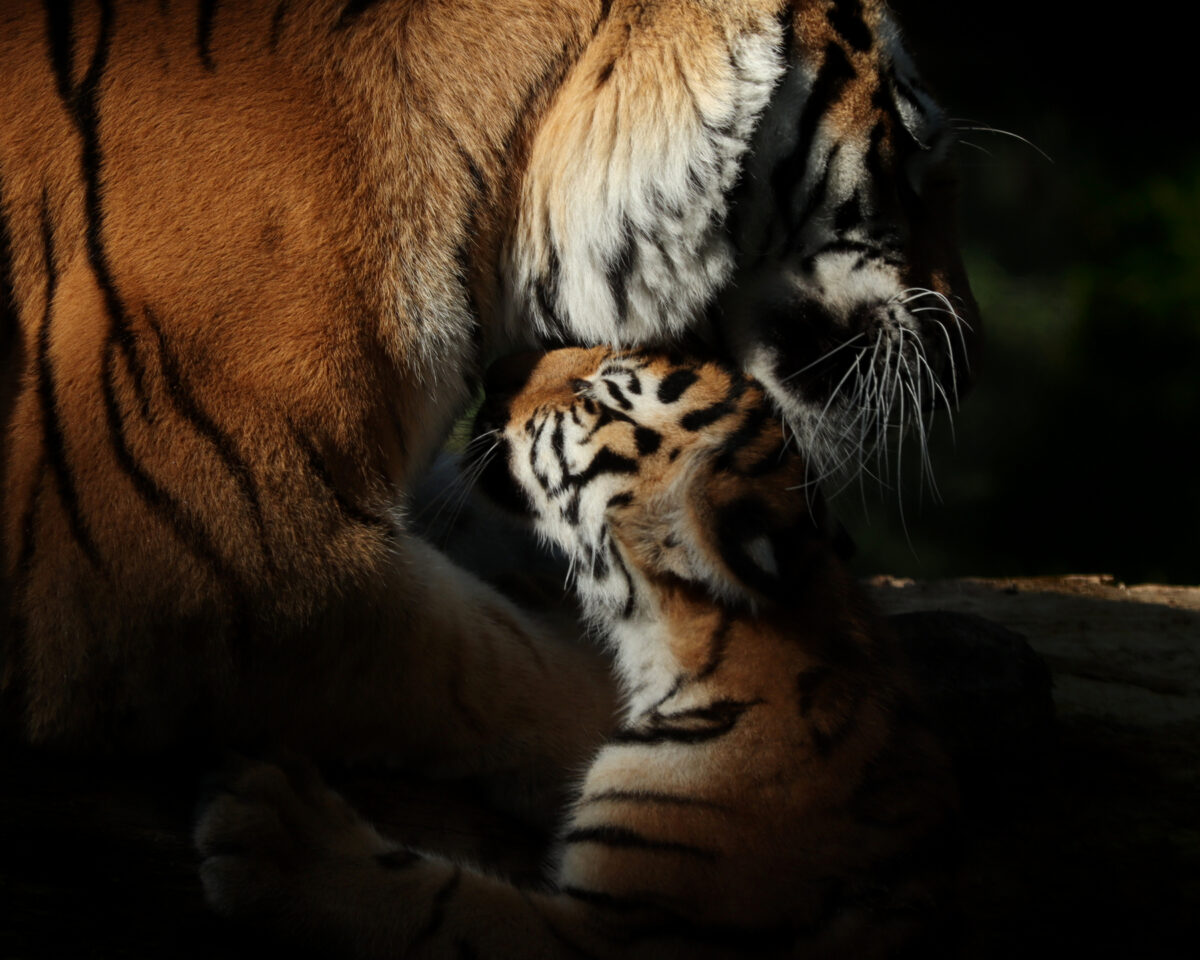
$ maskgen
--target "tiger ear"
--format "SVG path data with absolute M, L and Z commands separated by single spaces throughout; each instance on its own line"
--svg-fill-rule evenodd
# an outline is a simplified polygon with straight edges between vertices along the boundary
M 767 598 L 786 599 L 790 590 L 808 577 L 814 563 L 834 555 L 835 549 L 822 504 L 814 503 L 811 511 L 803 493 L 772 488 L 756 490 L 753 485 L 746 485 L 731 499 L 721 500 L 721 493 L 728 480 L 715 475 L 694 489 L 696 505 L 693 514 L 697 530 L 713 560 L 711 568 L 732 583 Z
M 730 275 L 733 257 L 723 230 L 728 195 L 739 176 L 742 157 L 784 66 L 781 50 L 782 27 L 767 3 L 641 5 L 617 0 L 545 113 L 532 143 L 508 265 L 507 318 L 511 329 L 532 319 L 540 338 L 564 336 L 590 342 L 630 343 L 680 331 Z

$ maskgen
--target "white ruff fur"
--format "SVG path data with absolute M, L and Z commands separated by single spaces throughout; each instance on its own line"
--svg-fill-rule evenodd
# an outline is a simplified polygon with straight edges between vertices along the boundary
M 632 49 L 600 89 L 573 100 L 542 127 L 523 189 L 520 221 L 509 255 L 506 325 L 515 341 L 531 332 L 542 337 L 567 332 L 585 341 L 628 345 L 681 333 L 731 274 L 734 254 L 723 228 L 729 196 L 758 120 L 783 70 L 780 25 L 766 18 L 757 32 L 727 38 L 727 48 L 708 52 L 680 48 L 656 73 L 657 90 L 646 90 L 648 66 L 635 60 L 648 52 Z

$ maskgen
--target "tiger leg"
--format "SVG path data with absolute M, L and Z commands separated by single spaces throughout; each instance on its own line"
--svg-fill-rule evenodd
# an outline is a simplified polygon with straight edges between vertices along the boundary
M 250 746 L 282 744 L 322 760 L 394 763 L 433 777 L 478 777 L 494 803 L 544 823 L 562 808 L 567 780 L 586 765 L 613 724 L 615 691 L 608 663 L 598 651 L 574 637 L 567 640 L 418 538 L 398 534 L 390 554 L 359 591 L 329 605 L 321 623 L 312 624 L 298 647 L 289 643 L 259 644 L 260 661 L 242 677 L 229 702 L 239 713 L 232 726 L 252 735 L 233 738 Z M 255 728 L 266 717 L 267 729 Z
M 200 873 L 207 901 L 222 915 L 260 925 L 277 935 L 336 956 L 396 959 L 406 957 L 570 958 L 610 956 L 663 958 L 678 955 L 657 936 L 639 945 L 623 938 L 620 917 L 561 893 L 529 892 L 448 860 L 397 847 L 382 836 L 340 797 L 308 771 L 259 764 L 244 768 L 202 812 L 194 837 L 201 857 Z M 708 956 L 702 947 L 692 942 L 682 956 Z

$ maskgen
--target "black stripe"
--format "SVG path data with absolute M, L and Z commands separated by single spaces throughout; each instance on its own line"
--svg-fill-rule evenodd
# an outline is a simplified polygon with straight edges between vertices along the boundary
M 10 423 L 26 365 L 26 353 L 24 341 L 20 334 L 13 265 L 12 237 L 5 202 L 4 178 L 0 175 L 0 490 L 5 489 L 11 457 Z M 4 632 L 4 611 L 15 608 L 15 602 L 10 599 L 16 592 L 15 583 L 6 582 L 0 576 L 0 633 Z M 9 555 L 7 537 L 3 524 L 0 528 L 0 566 Z M 0 639 L 0 684 L 4 675 L 4 642 Z
M 606 281 L 612 294 L 616 310 L 616 321 L 619 327 L 627 324 L 629 306 L 628 285 L 634 266 L 637 252 L 631 226 L 627 222 L 622 225 L 622 244 L 611 261 L 606 266 Z
M 885 167 L 882 151 L 882 145 L 886 136 L 886 124 L 881 120 L 874 125 L 869 136 L 869 143 L 864 159 L 864 166 L 868 176 L 868 180 L 879 188 L 888 182 L 889 174 Z
M 540 75 L 527 89 L 519 105 L 512 115 L 510 126 L 501 140 L 501 145 L 497 153 L 501 157 L 511 156 L 514 139 L 524 126 L 539 119 L 540 112 L 534 109 L 538 100 L 549 91 L 557 89 L 561 84 L 578 50 L 573 51 L 570 42 L 564 39 L 557 54 L 547 65 Z
M 862 692 L 855 686 L 843 686 L 826 692 L 831 679 L 836 683 L 837 676 L 829 665 L 819 665 L 799 674 L 796 680 L 797 705 L 800 715 L 807 721 L 809 733 L 819 756 L 826 757 L 858 727 L 857 707 Z
M 863 225 L 865 221 L 857 191 L 836 208 L 833 223 L 834 232 L 840 235 L 845 234 Z
M 196 43 L 199 59 L 204 68 L 210 72 L 215 70 L 215 65 L 211 55 L 211 40 L 218 0 L 199 0 L 197 12 Z
M 727 650 L 732 622 L 732 618 L 727 610 L 722 609 L 720 620 L 710 639 L 710 647 L 708 656 L 704 665 L 696 675 L 696 679 L 704 679 L 712 675 L 722 664 Z
M 593 27 L 592 36 L 593 38 L 601 27 L 607 20 L 611 12 L 612 0 L 601 0 L 599 17 Z
M 741 375 L 733 374 L 726 395 L 721 401 L 685 414 L 680 421 L 680 425 L 686 430 L 694 432 L 704 428 L 733 412 L 735 408 L 735 403 L 746 391 L 749 381 Z
M 579 488 L 573 488 L 568 496 L 567 504 L 561 511 L 561 515 L 564 521 L 573 527 L 578 525 L 580 517 L 581 497 L 581 492 Z
M 697 382 L 699 378 L 695 372 L 689 369 L 680 369 L 672 372 L 660 382 L 657 391 L 657 399 L 664 404 L 670 404 L 676 402 L 688 388 Z
M 653 713 L 646 717 L 642 725 L 621 729 L 611 737 L 610 742 L 618 744 L 634 744 L 649 745 L 665 743 L 688 745 L 706 743 L 722 738 L 732 731 L 749 708 L 761 704 L 762 700 L 748 701 L 720 700 L 703 707 L 666 715 Z
M 568 329 L 558 313 L 556 303 L 561 267 L 556 245 L 554 244 L 552 235 L 547 231 L 546 239 L 548 251 L 548 261 L 546 273 L 535 283 L 535 295 L 544 319 L 553 334 L 566 338 Z
M 338 488 L 326 463 L 314 441 L 302 432 L 293 427 L 292 432 L 293 437 L 304 454 L 311 472 L 326 490 L 345 518 L 363 525 L 391 530 L 391 525 L 386 517 L 369 513 L 351 500 Z
M 550 441 L 551 449 L 554 454 L 562 475 L 564 479 L 571 473 L 565 452 L 565 414 L 560 409 L 553 412 L 554 427 L 551 432 Z
M 804 228 L 817 212 L 825 205 L 834 164 L 840 154 L 841 144 L 834 144 L 824 158 L 820 178 L 809 193 L 802 208 L 791 225 L 785 241 L 785 247 L 788 251 L 797 249 Z M 807 271 L 811 271 L 813 264 L 812 257 L 802 262 L 802 267 Z
M 289 0 L 281 0 L 272 16 L 268 44 L 270 52 L 276 52 L 282 37 L 284 20 L 289 10 Z
M 636 606 L 636 589 L 632 575 L 621 556 L 615 543 L 610 543 L 610 549 L 609 554 L 615 567 L 620 571 L 626 584 L 627 594 L 626 600 L 621 612 L 621 617 L 627 620 L 632 617 Z
M 845 85 L 857 76 L 857 72 L 837 43 L 830 43 L 825 47 L 823 61 L 809 96 L 804 105 L 798 127 L 798 142 L 802 150 L 810 150 L 818 127 L 840 95 Z
M 871 49 L 874 38 L 864 19 L 861 0 L 838 0 L 827 14 L 828 21 L 834 29 L 855 51 L 865 52 Z
M 680 423 L 682 428 L 691 432 L 696 432 L 732 413 L 734 409 L 733 404 L 727 400 L 723 400 L 709 406 L 692 411 L 682 417 Z
M 91 532 L 83 517 L 78 498 L 74 473 L 69 460 L 58 403 L 54 371 L 50 356 L 50 330 L 58 279 L 53 228 L 47 194 L 43 191 L 41 218 L 44 264 L 46 279 L 44 292 L 45 302 L 43 317 L 38 332 L 36 360 L 37 370 L 37 390 L 42 410 L 45 447 L 58 495 L 66 514 L 71 534 L 90 563 L 96 568 L 103 569 L 103 563 Z
M 722 444 L 718 454 L 714 461 L 714 467 L 719 470 L 737 472 L 736 455 L 745 447 L 761 437 L 770 415 L 765 406 L 758 406 L 750 409 L 737 429 L 727 437 Z
M 674 853 L 714 862 L 718 859 L 718 851 L 680 842 L 651 838 L 625 828 L 610 825 L 578 828 L 567 833 L 562 843 L 573 845 L 588 843 L 612 848 L 667 853 Z
M 418 931 L 408 945 L 408 949 L 412 950 L 435 935 L 439 930 L 444 922 L 446 909 L 448 903 L 458 889 L 462 876 L 462 868 L 455 867 L 449 880 L 438 889 L 433 898 L 429 916 L 424 927 Z
M 797 704 L 801 716 L 807 718 L 813 709 L 819 688 L 827 681 L 832 669 L 827 665 L 820 665 L 799 674 L 796 682 Z
M 46 1 L 47 28 L 57 88 L 81 138 L 81 165 L 85 191 L 85 243 L 89 261 L 101 292 L 115 333 L 115 339 L 126 359 L 143 416 L 148 419 L 150 414 L 141 361 L 137 355 L 129 316 L 116 288 L 101 236 L 103 224 L 102 195 L 101 183 L 103 160 L 100 144 L 97 93 L 111 47 L 114 17 L 112 0 L 98 0 L 100 8 L 99 32 L 93 58 L 79 87 L 72 86 L 73 22 L 69 3 L 55 3 Z
M 50 59 L 59 95 L 69 109 L 74 110 L 74 93 L 72 85 L 73 46 L 74 42 L 72 5 L 70 1 L 64 2 L 60 0 L 42 0 L 47 19 L 47 36 L 50 49 Z
M 8 626 L 7 630 L 0 638 L 0 687 L 4 688 L 5 695 L 0 698 L 0 731 L 14 729 L 23 722 L 27 703 L 27 671 L 22 669 L 26 661 L 28 623 L 25 616 L 24 607 L 36 549 L 35 535 L 37 511 L 45 478 L 45 463 L 39 466 L 30 498 L 21 522 L 17 564 L 10 581 L 0 577 L 0 627 Z M 7 625 L 3 620 L 7 614 Z
M 445 121 L 439 118 L 439 124 L 450 139 L 462 159 L 477 194 L 484 195 L 489 193 L 489 188 L 481 169 L 475 159 L 467 150 Z
M 628 410 L 632 409 L 633 405 L 624 394 L 618 385 L 613 381 L 606 378 L 602 382 L 610 396 L 614 399 L 623 410 Z
M 604 802 L 624 802 L 637 804 L 692 807 L 716 810 L 727 810 L 727 805 L 697 797 L 672 794 L 657 791 L 612 789 L 600 793 L 583 796 L 578 802 L 580 806 Z
M 638 474 L 639 466 L 636 460 L 619 454 L 605 446 L 596 454 L 586 468 L 580 473 L 568 478 L 571 484 L 581 487 L 585 487 L 598 477 L 607 474 Z
M 601 548 L 596 548 L 591 550 L 589 561 L 589 569 L 591 577 L 595 580 L 599 581 L 607 577 L 610 567 L 605 555 L 605 551 Z
M 605 892 L 571 885 L 561 887 L 561 893 L 572 899 L 577 900 L 590 906 L 599 907 L 624 913 L 644 910 L 657 912 L 660 908 L 650 900 L 640 897 L 619 896 Z
M 690 679 L 686 673 L 680 673 L 675 676 L 671 685 L 667 691 L 654 703 L 649 712 L 654 715 L 659 715 L 661 707 L 679 693 L 688 683 Z
M 832 43 L 825 48 L 824 59 L 802 111 L 798 126 L 797 153 L 780 159 L 770 174 L 770 186 L 777 205 L 789 210 L 796 191 L 806 175 L 818 127 L 832 105 L 837 100 L 846 84 L 857 74 L 839 45 Z M 824 174 L 827 179 L 829 170 L 828 163 Z
M 3 371 L 7 360 L 14 348 L 18 329 L 18 314 L 14 281 L 12 239 L 4 197 L 4 181 L 0 177 L 0 371 Z M 5 423 L 0 412 L 0 431 L 4 428 Z
M 102 371 L 101 384 L 106 418 L 116 463 L 129 479 L 138 495 L 171 529 L 181 542 L 198 558 L 207 564 L 213 576 L 229 594 L 232 607 L 231 621 L 236 635 L 240 636 L 249 630 L 251 621 L 250 608 L 245 591 L 238 577 L 224 558 L 206 527 L 196 514 L 177 499 L 138 462 L 130 449 L 122 412 L 116 393 L 116 371 L 114 350 L 119 349 L 118 332 L 112 329 L 102 351 Z
M 358 18 L 377 4 L 380 0 L 350 0 L 343 8 L 333 28 L 336 31 L 345 29 L 353 25 Z
M 211 444 L 249 506 L 265 562 L 270 571 L 276 569 L 273 553 L 267 532 L 259 492 L 250 467 L 238 452 L 231 436 L 219 427 L 209 414 L 205 411 L 182 375 L 178 359 L 169 348 L 159 320 L 151 308 L 147 307 L 142 311 L 146 321 L 156 338 L 159 362 L 167 390 L 166 394 L 177 413 L 191 424 L 195 430 Z

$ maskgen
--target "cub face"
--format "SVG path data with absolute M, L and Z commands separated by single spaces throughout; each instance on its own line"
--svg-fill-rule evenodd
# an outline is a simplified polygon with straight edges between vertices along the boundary
M 485 488 L 498 500 L 528 512 L 540 534 L 566 551 L 582 597 L 626 618 L 634 614 L 633 575 L 655 581 L 672 579 L 694 583 L 725 599 L 769 597 L 794 577 L 804 547 L 828 542 L 826 510 L 801 458 L 789 444 L 758 383 L 718 362 L 648 351 L 567 348 L 542 355 L 512 358 L 492 374 L 493 385 L 478 421 L 479 433 L 493 436 L 491 459 L 484 470 Z

